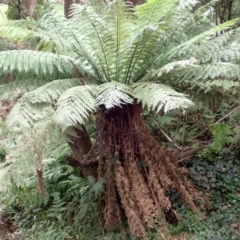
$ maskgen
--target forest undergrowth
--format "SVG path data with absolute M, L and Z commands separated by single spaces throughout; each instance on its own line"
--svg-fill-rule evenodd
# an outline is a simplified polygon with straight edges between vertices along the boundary
M 176 110 L 165 113 L 161 112 L 156 113 L 143 110 L 141 105 L 126 104 L 124 108 L 116 107 L 112 110 L 100 109 L 100 114 L 92 116 L 86 126 L 86 130 L 93 145 L 90 152 L 85 156 L 97 176 L 85 176 L 74 160 L 74 156 L 61 129 L 55 126 L 47 119 L 35 124 L 33 128 L 22 132 L 10 131 L 5 124 L 10 111 L 23 94 L 39 87 L 39 78 L 45 84 L 40 75 L 32 72 L 20 73 L 14 70 L 0 77 L 0 224 L 0 240 L 68 240 L 141 240 L 135 236 L 139 233 L 147 240 L 240 240 L 240 108 L 239 95 L 236 90 L 231 95 L 220 86 L 220 91 L 212 92 L 201 89 L 193 100 L 196 104 L 185 111 Z M 18 44 L 0 37 L 0 51 L 35 47 L 35 40 Z M 129 194 L 134 195 L 135 203 L 139 205 L 141 219 L 127 207 L 132 204 Z M 30 79 L 28 87 L 19 83 L 26 78 Z M 9 84 L 12 89 L 3 90 L 5 83 Z M 135 192 L 131 194 L 128 187 L 129 182 Z M 94 147 L 99 150 L 95 156 L 91 151 Z M 129 132 L 133 133 L 129 141 L 125 141 Z M 52 73 L 51 78 L 55 80 L 54 75 L 60 76 L 57 71 Z M 106 156 L 112 156 L 114 164 L 109 164 L 110 160 Z M 113 208 L 106 203 L 114 205 L 116 210 L 113 214 Z M 160 207 L 153 205 L 157 202 L 162 202 Z M 177 176 L 173 180 L 168 176 Z M 98 119 L 98 126 L 93 122 Z M 96 132 L 101 129 L 101 135 Z M 161 209 L 160 215 L 156 209 Z M 134 223 L 139 218 L 139 224 Z M 127 152 L 130 157 L 123 155 Z M 161 165 L 158 161 L 163 158 Z M 110 136 L 105 134 L 111 132 Z

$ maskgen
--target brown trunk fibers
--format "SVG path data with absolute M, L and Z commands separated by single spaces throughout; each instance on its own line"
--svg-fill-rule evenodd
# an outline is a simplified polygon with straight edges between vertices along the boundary
M 175 189 L 181 194 L 182 200 L 196 212 L 201 215 L 194 202 L 194 196 L 198 193 L 187 180 L 184 171 L 172 161 L 161 146 L 151 135 L 144 124 L 144 120 L 141 114 L 142 110 L 141 105 L 133 104 L 102 111 L 98 117 L 98 126 L 99 134 L 97 138 L 97 147 L 87 160 L 93 164 L 97 162 L 98 168 L 98 178 L 106 174 L 107 181 L 106 192 L 106 200 L 104 214 L 105 223 L 108 230 L 112 230 L 120 224 L 121 220 L 121 205 L 123 208 L 128 221 L 131 232 L 136 236 L 145 239 L 145 229 L 156 223 L 161 227 L 165 224 L 164 213 L 177 217 L 172 207 L 171 201 L 167 195 L 165 190 Z

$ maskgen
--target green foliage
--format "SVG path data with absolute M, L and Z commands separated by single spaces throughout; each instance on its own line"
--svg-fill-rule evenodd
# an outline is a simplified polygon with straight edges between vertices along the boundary
M 34 176 L 30 176 L 25 186 L 19 186 L 13 181 L 7 192 L 2 194 L 1 198 L 6 207 L 9 216 L 14 218 L 15 223 L 21 230 L 24 239 L 52 239 L 77 239 L 77 236 L 81 236 L 85 239 L 92 239 L 101 233 L 101 225 L 98 220 L 98 214 L 96 201 L 102 194 L 104 190 L 103 185 L 104 181 L 95 182 L 94 178 L 83 179 L 76 170 L 66 164 L 63 156 L 62 159 L 54 160 L 45 165 L 44 178 L 44 186 L 47 193 L 43 196 L 36 193 L 37 184 Z M 91 232 L 89 230 L 94 223 L 95 227 L 95 231 Z
M 121 236 L 117 233 L 104 234 L 100 219 L 101 215 L 96 208 L 101 204 L 104 180 L 96 182 L 91 178 L 85 180 L 62 159 L 70 155 L 59 129 L 44 129 L 52 120 L 66 128 L 84 123 L 95 113 L 102 109 L 114 108 L 137 101 L 145 106 L 148 111 L 160 112 L 158 116 L 153 115 L 148 119 L 149 125 L 153 131 L 167 130 L 172 139 L 179 143 L 192 143 L 197 133 L 203 131 L 209 126 L 214 126 L 202 136 L 203 140 L 209 139 L 209 135 L 213 136 L 213 141 L 204 152 L 204 156 L 217 159 L 216 163 L 203 160 L 194 162 L 191 168 L 191 175 L 196 184 L 202 189 L 214 204 L 208 207 L 209 220 L 202 222 L 185 208 L 178 209 L 183 219 L 178 224 L 170 227 L 171 234 L 178 234 L 184 231 L 189 234 L 189 238 L 206 239 L 230 239 L 237 235 L 231 224 L 239 224 L 239 164 L 237 160 L 222 162 L 222 157 L 230 141 L 234 141 L 235 146 L 239 145 L 240 133 L 238 127 L 230 127 L 225 123 L 213 124 L 216 117 L 211 109 L 194 107 L 184 116 L 177 111 L 169 113 L 163 117 L 163 113 L 178 108 L 185 110 L 192 105 L 186 94 L 196 99 L 200 99 L 200 105 L 206 103 L 202 93 L 208 93 L 209 101 L 216 100 L 216 92 L 222 96 L 229 92 L 239 97 L 239 29 L 235 27 L 238 19 L 218 26 L 203 21 L 208 7 L 194 12 L 195 1 L 151 0 L 135 9 L 128 3 L 117 0 L 109 4 L 96 2 L 83 6 L 77 5 L 72 7 L 72 18 L 68 20 L 55 14 L 48 9 L 42 9 L 44 13 L 38 21 L 30 19 L 8 23 L 7 27 L 1 27 L 1 33 L 17 41 L 32 39 L 38 43 L 36 50 L 24 50 L 4 51 L 0 52 L 0 74 L 13 74 L 16 78 L 1 79 L 0 93 L 2 98 L 21 98 L 13 109 L 8 119 L 8 126 L 12 128 L 33 127 L 30 131 L 19 134 L 8 135 L 7 143 L 3 141 L 2 156 L 6 158 L 6 153 L 11 149 L 10 159 L 1 166 L 0 174 L 1 182 L 11 179 L 11 184 L 7 192 L 2 193 L 3 200 L 10 215 L 22 231 L 24 239 L 97 239 L 104 235 L 103 239 L 135 239 L 126 232 Z M 37 183 L 34 176 L 36 169 L 36 148 L 41 149 L 43 161 L 45 196 L 36 194 Z M 149 235 L 149 239 L 162 239 L 153 230 Z M 239 120 L 237 113 L 229 120 L 236 126 Z M 82 77 L 76 79 L 75 75 Z
M 5 14 L 6 14 L 7 19 L 10 20 L 17 20 L 21 18 L 21 16 L 19 16 L 18 9 L 16 7 L 8 6 L 8 8 Z
M 208 219 L 200 220 L 197 215 L 191 212 L 185 207 L 180 204 L 177 204 L 178 198 L 175 199 L 175 203 L 177 210 L 180 215 L 181 219 L 178 224 L 168 226 L 172 235 L 178 235 L 182 233 L 190 240 L 198 239 L 203 240 L 214 239 L 219 240 L 236 239 L 240 238 L 239 225 L 240 227 L 240 216 L 239 212 L 240 206 L 240 197 L 239 193 L 240 187 L 240 182 L 239 175 L 240 165 L 239 161 L 233 153 L 227 153 L 217 162 L 213 162 L 206 159 L 193 159 L 189 165 L 190 175 L 193 182 L 202 190 L 205 201 L 200 204 L 205 204 L 205 213 Z
M 228 150 L 225 147 L 233 141 L 232 135 L 233 133 L 229 126 L 225 123 L 217 123 L 219 124 L 214 124 L 210 129 L 211 132 L 213 136 L 213 140 L 203 151 L 200 155 L 202 154 L 202 156 L 206 157 L 206 158 L 214 160 L 214 156 L 218 155 Z

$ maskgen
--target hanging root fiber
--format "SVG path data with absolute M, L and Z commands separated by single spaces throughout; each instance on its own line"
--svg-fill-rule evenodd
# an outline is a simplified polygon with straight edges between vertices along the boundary
M 105 174 L 107 179 L 106 194 L 106 200 L 104 212 L 105 225 L 109 231 L 120 225 L 121 219 L 122 209 L 124 209 L 131 232 L 136 236 L 142 239 L 146 238 L 145 230 L 155 224 L 162 228 L 165 224 L 165 215 L 169 215 L 177 220 L 177 216 L 172 207 L 172 203 L 165 192 L 170 189 L 175 189 L 181 194 L 182 200 L 196 212 L 201 214 L 194 202 L 194 196 L 196 192 L 192 186 L 187 180 L 182 169 L 174 164 L 160 145 L 151 135 L 144 125 L 144 120 L 141 114 L 142 110 L 141 105 L 135 104 L 131 105 L 126 105 L 101 112 L 98 118 L 98 125 L 99 135 L 97 138 L 97 154 L 92 159 L 92 161 L 98 161 L 98 174 L 99 178 Z

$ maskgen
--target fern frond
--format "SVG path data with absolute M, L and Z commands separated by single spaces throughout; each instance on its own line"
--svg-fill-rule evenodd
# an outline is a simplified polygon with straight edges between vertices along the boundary
M 74 87 L 64 92 L 59 99 L 57 103 L 57 108 L 54 114 L 54 122 L 66 128 L 71 126 L 75 126 L 80 124 L 84 124 L 84 120 L 88 119 L 90 114 L 96 111 L 95 101 L 96 87 L 91 85 L 84 85 L 86 86 L 82 86 Z
M 126 56 L 124 55 L 125 45 L 128 41 L 133 32 L 136 25 L 136 17 L 132 14 L 133 8 L 132 4 L 129 2 L 124 2 L 120 0 L 116 0 L 109 4 L 106 8 L 105 12 L 110 12 L 103 16 L 103 20 L 110 23 L 107 29 L 112 38 L 112 41 L 108 48 L 109 53 L 112 52 L 114 53 L 112 59 L 112 64 L 114 67 L 111 72 L 112 76 L 111 79 L 118 82 L 122 81 L 123 77 L 122 75 L 122 71 L 125 67 L 121 60 Z M 114 52 L 111 50 L 114 49 Z
M 239 21 L 239 19 L 234 19 L 230 21 L 229 21 L 214 27 L 187 40 L 182 43 L 177 45 L 176 47 L 172 47 L 164 56 L 161 56 L 156 59 L 156 62 L 162 63 L 162 57 L 164 60 L 168 59 L 177 58 L 182 56 L 186 56 L 185 51 L 191 49 L 192 45 L 194 47 L 198 44 L 209 41 L 209 39 L 214 38 L 217 36 L 215 35 L 222 31 L 228 30 L 234 27 Z
M 9 38 L 16 41 L 22 41 L 28 39 L 34 38 L 34 30 L 37 24 L 36 25 L 36 21 L 30 18 L 26 19 L 24 19 L 11 21 L 7 21 L 7 23 L 1 26 L 0 27 L 0 31 L 1 35 L 7 38 Z
M 209 39 L 200 43 L 191 46 L 191 49 L 186 49 L 184 56 L 188 55 L 197 59 L 202 63 L 212 62 L 231 61 L 236 59 L 239 60 L 240 58 L 240 45 L 235 41 L 234 43 L 234 40 L 238 38 L 238 34 L 234 31 L 229 31 L 227 32 L 222 34 L 212 39 Z
M 133 27 L 135 26 L 133 20 L 134 16 L 127 7 L 125 3 L 119 0 L 116 0 L 111 3 L 99 13 L 96 10 L 94 6 L 89 7 L 84 7 L 77 5 L 73 8 L 73 16 L 70 20 L 69 24 L 71 24 L 73 31 L 69 34 L 75 37 L 73 42 L 72 40 L 72 45 L 76 54 L 84 57 L 91 64 L 101 83 L 112 81 L 119 81 L 121 77 L 120 71 L 122 70 L 120 57 L 122 52 L 124 49 L 124 44 L 128 39 L 129 35 L 131 35 Z M 83 36 L 84 29 L 88 29 L 88 34 Z M 129 21 L 124 21 L 126 17 Z
M 141 80 L 142 82 L 151 80 L 152 79 L 160 78 L 163 74 L 167 74 L 173 71 L 175 71 L 179 69 L 192 67 L 193 68 L 197 66 L 197 61 L 195 58 L 191 58 L 187 60 L 176 61 L 176 62 L 169 63 L 162 67 L 156 70 L 148 72 Z
M 163 109 L 165 113 L 171 110 L 178 109 L 185 109 L 194 104 L 193 103 L 193 102 L 186 97 L 186 95 L 175 91 L 175 90 L 168 86 L 167 85 L 151 83 L 145 83 L 137 83 L 132 86 L 134 86 L 133 90 L 136 98 L 140 102 L 150 110 L 154 110 L 154 111 L 158 112 L 162 109 Z
M 174 0 L 165 0 L 161 1 L 157 0 L 148 0 L 147 3 L 144 4 L 136 7 L 136 15 L 138 16 L 139 20 L 140 23 L 144 25 L 159 22 L 164 20 L 164 19 L 175 6 L 177 6 L 178 2 Z
M 240 67 L 238 64 L 223 62 L 219 62 L 215 63 L 196 66 L 193 68 L 187 68 L 180 70 L 175 73 L 175 80 L 176 82 L 187 81 L 199 81 L 208 80 L 213 79 L 211 80 L 218 79 L 226 79 L 231 80 L 240 81 Z
M 0 74 L 9 71 L 17 70 L 20 72 L 34 71 L 37 74 L 41 73 L 50 75 L 56 70 L 63 73 L 72 73 L 73 67 L 70 61 L 75 62 L 74 60 L 67 56 L 58 56 L 53 53 L 33 51 L 34 50 L 11 50 L 9 51 L 4 51 L 0 52 Z
M 227 93 L 228 92 L 232 95 L 238 94 L 240 90 L 240 82 L 238 81 L 225 80 L 219 79 L 215 79 L 217 80 L 209 80 L 201 81 L 197 81 L 193 83 L 190 81 L 189 80 L 188 86 L 192 86 L 193 88 L 197 88 L 196 87 L 200 90 L 201 90 L 205 93 L 216 91 L 223 91 Z
M 119 107 L 124 104 L 131 104 L 133 101 L 133 93 L 131 89 L 127 85 L 112 81 L 108 83 L 102 84 L 101 85 L 97 87 L 97 92 L 96 105 L 99 106 L 104 105 L 106 109 L 114 108 L 115 107 Z
M 25 95 L 25 97 L 29 102 L 33 104 L 38 103 L 52 103 L 57 100 L 61 95 L 64 92 L 68 89 L 76 86 L 81 85 L 85 82 L 84 81 L 80 79 L 76 79 L 72 78 L 73 79 L 67 79 L 55 80 L 39 88 L 38 88 L 34 91 L 30 92 Z
M 50 79 L 32 78 L 27 78 L 27 76 L 26 75 L 26 79 L 15 80 L 15 81 L 9 83 L 3 84 L 0 85 L 0 100 L 3 99 L 8 99 L 13 100 L 21 96 L 27 92 L 32 91 L 45 84 L 49 82 L 50 80 Z
M 28 128 L 32 127 L 35 123 L 40 121 L 41 120 L 51 117 L 53 113 L 53 108 L 47 104 L 37 104 L 33 105 L 28 102 L 25 98 L 24 95 L 13 108 L 8 116 L 7 121 L 6 119 L 6 124 L 9 129 L 20 130 L 25 129 L 23 128 Z
M 211 0 L 205 4 L 200 3 L 202 4 L 201 5 L 199 8 L 198 7 L 196 11 L 194 11 L 194 14 L 195 18 L 199 19 L 204 13 L 211 11 L 211 8 L 215 6 L 219 1 L 220 0 Z

